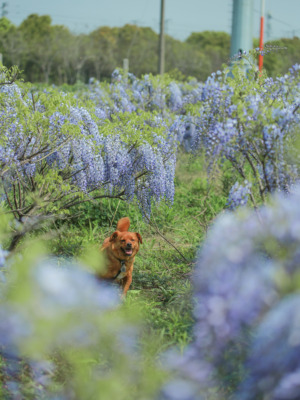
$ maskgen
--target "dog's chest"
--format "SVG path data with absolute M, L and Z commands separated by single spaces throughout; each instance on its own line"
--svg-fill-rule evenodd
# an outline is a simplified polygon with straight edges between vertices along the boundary
M 118 280 L 123 279 L 127 274 L 126 266 L 124 261 L 122 261 L 121 264 L 121 268 L 118 274 L 115 279 Z

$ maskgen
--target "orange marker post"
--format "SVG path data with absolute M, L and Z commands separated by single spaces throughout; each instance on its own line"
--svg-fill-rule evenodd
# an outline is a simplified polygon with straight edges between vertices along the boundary
M 263 64 L 263 55 L 262 55 L 264 44 L 263 38 L 264 34 L 264 0 L 261 0 L 261 10 L 260 29 L 260 35 L 259 52 L 260 50 L 259 57 L 259 71 L 262 72 Z

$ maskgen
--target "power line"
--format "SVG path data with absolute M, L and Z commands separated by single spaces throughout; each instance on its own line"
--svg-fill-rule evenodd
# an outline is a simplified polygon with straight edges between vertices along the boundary
M 280 19 L 273 17 L 273 15 L 269 12 L 267 15 L 267 32 L 268 40 L 271 40 L 271 22 L 273 21 L 281 24 L 286 26 L 290 28 L 290 30 L 288 31 L 284 31 L 292 34 L 292 36 L 295 36 L 295 33 L 299 31 L 299 29 L 296 29 L 289 23 Z M 259 11 L 255 9 L 254 12 L 259 13 Z

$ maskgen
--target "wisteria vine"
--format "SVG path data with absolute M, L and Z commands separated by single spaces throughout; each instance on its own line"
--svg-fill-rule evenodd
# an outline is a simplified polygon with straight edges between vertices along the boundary
M 3 86 L 1 94 L 4 106 L 0 120 L 2 135 L 0 143 L 0 160 L 3 198 L 16 219 L 20 224 L 38 217 L 52 217 L 62 216 L 71 207 L 85 201 L 93 201 L 106 197 L 116 198 L 131 201 L 136 198 L 144 214 L 150 215 L 153 201 L 158 202 L 163 199 L 172 205 L 174 194 L 174 182 L 177 142 L 173 135 L 169 134 L 168 123 L 161 116 L 146 112 L 133 118 L 126 108 L 119 118 L 114 106 L 108 114 L 109 118 L 99 111 L 99 107 L 90 111 L 78 104 L 78 100 L 67 95 L 56 92 L 36 93 L 27 93 L 15 84 L 10 86 Z M 19 232 L 12 244 L 12 249 L 24 232 Z
M 208 171 L 211 176 L 217 165 L 227 160 L 238 179 L 229 196 L 234 192 L 235 200 L 227 199 L 231 208 L 247 203 L 249 198 L 254 206 L 261 202 L 265 202 L 268 194 L 278 190 L 288 191 L 298 179 L 299 167 L 295 149 L 299 127 L 300 88 L 299 65 L 294 65 L 286 75 L 274 79 L 259 75 L 254 64 L 249 63 L 251 54 L 242 56 L 246 61 L 247 71 L 238 64 L 230 70 L 219 71 L 212 74 L 203 84 L 193 80 L 183 83 L 176 82 L 166 79 L 159 84 L 148 76 L 138 79 L 131 74 L 123 76 L 120 70 L 115 70 L 114 79 L 109 88 L 103 88 L 99 97 L 100 84 L 94 81 L 88 96 L 102 109 L 106 108 L 106 116 L 112 115 L 116 111 L 135 113 L 140 109 L 160 112 L 165 121 L 172 121 L 168 130 L 186 150 L 195 154 L 205 153 L 208 163 Z M 237 187 L 242 188 L 244 181 L 249 182 L 243 190 L 237 191 Z M 109 106 L 107 98 L 111 101 Z

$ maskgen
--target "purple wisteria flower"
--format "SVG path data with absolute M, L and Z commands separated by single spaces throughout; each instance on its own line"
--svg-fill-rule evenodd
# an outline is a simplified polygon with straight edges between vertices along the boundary
M 280 193 L 273 196 L 269 204 L 254 211 L 242 208 L 235 212 L 224 212 L 217 218 L 200 250 L 193 278 L 195 303 L 194 312 L 195 321 L 194 330 L 194 340 L 174 366 L 175 371 L 183 379 L 198 385 L 198 394 L 208 393 L 212 387 L 219 388 L 224 387 L 224 379 L 235 371 L 240 371 L 240 376 L 235 372 L 235 378 L 240 385 L 236 399 L 297 399 L 299 395 L 299 387 L 297 380 L 299 369 L 299 322 L 297 311 L 299 304 L 299 284 L 297 280 L 299 273 L 300 239 L 300 187 L 296 186 L 291 194 Z M 207 371 L 204 380 L 202 374 Z
M 8 257 L 9 252 L 5 250 L 3 250 L 1 244 L 0 247 L 0 268 L 4 266 L 5 266 L 5 262 L 7 255 Z
M 118 375 L 123 382 L 139 382 L 137 363 L 140 363 L 139 350 L 136 344 L 139 331 L 137 324 L 123 315 L 120 296 L 116 288 L 98 280 L 95 276 L 73 260 L 61 260 L 41 256 L 29 261 L 24 257 L 11 257 L 12 266 L 6 286 L 1 285 L 0 308 L 0 339 L 1 377 L 7 398 L 23 398 L 24 382 L 21 378 L 24 371 L 30 375 L 30 392 L 36 398 L 64 398 L 81 397 L 80 393 L 85 393 L 90 390 L 95 393 L 102 387 L 113 394 L 115 386 L 115 379 L 107 385 L 107 381 L 104 377 Z M 66 378 L 66 384 L 57 385 L 57 368 L 63 361 L 75 371 L 94 375 L 93 381 L 83 382 L 72 375 Z
M 197 87 L 197 95 L 193 98 L 191 94 L 183 97 L 185 102 L 195 103 L 199 106 L 198 113 L 194 111 L 193 119 L 194 129 L 190 130 L 191 115 L 187 115 L 181 122 L 186 124 L 186 130 L 189 137 L 188 147 L 182 133 L 178 136 L 180 143 L 184 145 L 185 149 L 197 155 L 200 150 L 206 155 L 208 162 L 208 172 L 214 171 L 212 166 L 227 159 L 233 168 L 244 180 L 248 178 L 249 173 L 253 179 L 254 188 L 258 190 L 263 203 L 267 194 L 278 190 L 289 191 L 291 186 L 296 182 L 299 176 L 299 164 L 297 155 L 293 154 L 293 145 L 296 141 L 300 118 L 300 97 L 299 86 L 300 79 L 299 68 L 296 64 L 287 75 L 274 79 L 268 78 L 258 86 L 255 81 L 251 85 L 249 78 L 245 77 L 238 83 L 219 74 L 212 74 L 201 87 Z
M 233 210 L 240 206 L 244 206 L 247 204 L 249 195 L 251 192 L 251 188 L 252 184 L 245 180 L 243 185 L 242 185 L 237 182 L 236 182 L 230 190 L 228 199 L 227 204 L 230 210 Z
M 171 111 L 177 111 L 181 109 L 183 105 L 182 92 L 179 87 L 175 82 L 171 82 L 169 86 L 170 94 L 170 101 L 169 99 L 170 107 Z
M 0 243 L 0 284 L 3 283 L 5 284 L 6 282 L 6 276 L 7 262 L 6 262 L 8 255 L 9 257 L 9 252 L 5 250 L 4 251 Z M 1 295 L 0 293 L 0 297 L 1 299 Z
M 94 340 L 92 335 L 84 337 L 84 330 L 88 334 L 93 313 L 99 313 L 116 307 L 119 303 L 119 296 L 115 289 L 97 281 L 94 276 L 76 266 L 74 262 L 69 264 L 65 267 L 58 267 L 56 261 L 50 259 L 39 263 L 29 274 L 24 285 L 31 289 L 28 295 L 24 295 L 22 303 L 14 301 L 5 300 L 5 296 L 2 296 L 0 331 L 0 342 L 2 346 L 13 349 L 21 349 L 25 341 L 30 341 L 39 329 L 39 321 L 44 320 L 45 326 L 60 318 L 65 314 L 69 314 L 68 335 L 61 331 L 59 336 L 48 338 L 50 348 L 63 343 L 67 344 L 72 336 L 72 343 L 79 345 L 88 341 Z M 74 316 L 85 312 L 86 320 L 81 320 L 80 325 Z
M 235 394 L 234 399 L 239 400 L 254 400 L 268 398 L 275 400 L 281 400 L 288 399 L 295 400 L 300 397 L 300 320 L 298 311 L 300 306 L 300 297 L 298 293 L 287 297 L 280 301 L 264 318 L 255 331 L 249 350 L 249 355 L 245 366 L 246 376 Z
M 90 98 L 97 104 L 93 112 L 79 105 L 59 108 L 53 113 L 49 112 L 46 103 L 42 104 L 40 99 L 35 105 L 38 109 L 39 122 L 32 125 L 37 126 L 36 132 L 32 132 L 27 128 L 36 117 L 31 104 L 32 99 L 26 97 L 22 104 L 27 110 L 25 120 L 19 116 L 14 96 L 22 101 L 21 90 L 17 87 L 7 91 L 8 100 L 6 109 L 0 117 L 0 128 L 8 133 L 0 145 L 0 162 L 5 190 L 6 201 L 18 207 L 13 194 L 17 187 L 21 197 L 28 199 L 27 192 L 33 190 L 43 198 L 49 198 L 48 194 L 41 189 L 48 187 L 40 180 L 56 180 L 61 190 L 60 207 L 72 205 L 72 200 L 84 195 L 86 199 L 93 198 L 93 193 L 100 190 L 104 196 L 115 196 L 131 202 L 136 197 L 138 203 L 150 213 L 153 202 L 164 200 L 171 204 L 174 197 L 174 181 L 177 143 L 176 138 L 169 129 L 170 120 L 157 115 L 149 115 L 149 121 L 138 122 L 132 129 L 143 131 L 143 126 L 153 127 L 153 133 L 142 142 L 131 138 L 131 131 L 126 132 L 126 124 L 119 123 L 119 127 L 115 129 L 116 121 L 123 118 L 116 113 L 128 115 L 135 113 L 138 108 L 150 110 L 165 107 L 166 91 L 154 86 L 149 76 L 145 76 L 141 81 L 132 76 L 124 76 L 116 70 L 112 84 L 101 87 L 95 80 L 89 83 Z M 140 91 L 140 99 L 137 104 L 133 96 L 136 91 Z M 67 95 L 62 94 L 62 102 Z

